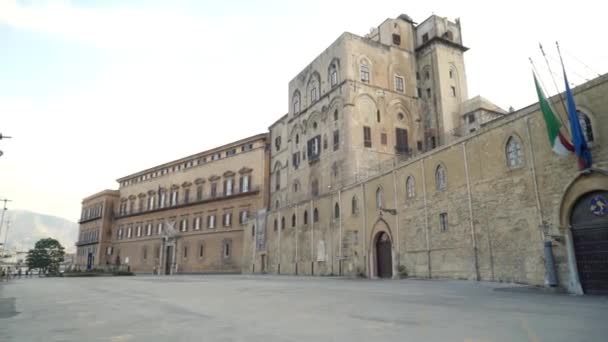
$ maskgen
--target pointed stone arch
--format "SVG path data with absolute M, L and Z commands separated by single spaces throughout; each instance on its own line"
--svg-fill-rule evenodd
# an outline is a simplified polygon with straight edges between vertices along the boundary
M 383 266 L 388 268 L 390 271 L 390 277 L 394 279 L 397 275 L 397 266 L 396 257 L 394 236 L 387 221 L 380 217 L 375 222 L 368 238 L 368 266 L 369 272 L 368 276 L 371 278 L 379 278 L 379 266 L 381 272 Z M 382 264 L 387 262 L 386 259 L 382 258 L 382 249 L 379 256 L 378 245 L 379 239 L 384 241 L 379 241 L 390 245 L 390 265 Z M 380 274 L 380 275 L 387 276 L 387 274 Z

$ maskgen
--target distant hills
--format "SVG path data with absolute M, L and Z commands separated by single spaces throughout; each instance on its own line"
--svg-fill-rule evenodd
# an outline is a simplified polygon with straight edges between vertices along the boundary
M 11 221 L 7 243 L 9 250 L 26 251 L 32 248 L 39 239 L 50 237 L 59 241 L 65 248 L 67 252 L 75 252 L 75 244 L 78 234 L 78 224 L 63 218 L 24 210 L 8 210 L 5 215 L 4 222 L 0 236 L 0 243 L 4 243 L 7 224 L 7 220 Z

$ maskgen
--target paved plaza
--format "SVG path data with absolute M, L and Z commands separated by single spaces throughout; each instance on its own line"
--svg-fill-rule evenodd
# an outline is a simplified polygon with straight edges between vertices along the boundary
M 237 275 L 229 276 L 210 275 L 206 276 L 74 278 L 22 279 L 0 284 L 0 341 L 332 341 L 463 341 L 470 342 L 493 341 L 608 341 L 608 298 L 573 296 L 552 293 L 513 285 L 437 280 L 360 280 L 336 278 Z

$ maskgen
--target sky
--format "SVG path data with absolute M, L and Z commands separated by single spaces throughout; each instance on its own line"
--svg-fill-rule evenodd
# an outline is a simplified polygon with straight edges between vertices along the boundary
M 79 218 L 82 198 L 105 189 L 117 189 L 116 179 L 143 169 L 263 132 L 288 109 L 287 83 L 346 30 L 362 36 L 385 19 L 406 13 L 419 23 L 432 14 L 461 19 L 464 44 L 470 48 L 465 57 L 470 97 L 480 94 L 506 109 L 512 106 L 517 109 L 536 101 L 528 57 L 533 57 L 550 93 L 555 93 L 548 70 L 539 52 L 538 43 L 544 43 L 553 72 L 559 77 L 554 41 L 559 40 L 572 83 L 580 84 L 608 71 L 608 45 L 603 44 L 605 32 L 604 11 L 600 2 L 583 0 L 575 2 L 537 1 L 480 2 L 476 1 L 333 1 L 325 0 L 289 1 L 272 0 L 174 1 L 28 1 L 0 0 L 0 133 L 13 137 L 0 141 L 0 198 L 10 198 L 9 209 L 24 209 L 62 217 L 75 221 Z

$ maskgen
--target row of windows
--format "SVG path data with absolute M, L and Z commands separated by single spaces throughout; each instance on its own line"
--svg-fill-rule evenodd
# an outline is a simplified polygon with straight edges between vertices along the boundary
M 100 203 L 93 206 L 90 206 L 82 209 L 81 216 L 81 220 L 86 220 L 94 218 L 98 218 L 102 216 L 103 206 L 103 205 L 104 204 Z
M 200 183 L 196 185 L 196 193 L 192 195 L 189 186 L 184 187 L 183 194 L 180 200 L 180 191 L 174 188 L 167 194 L 165 190 L 160 188 L 156 191 L 150 191 L 147 196 L 145 193 L 139 194 L 138 204 L 136 210 L 136 200 L 133 198 L 129 200 L 123 198 L 119 206 L 119 215 L 127 215 L 131 213 L 148 211 L 167 207 L 172 207 L 181 204 L 188 204 L 194 199 L 200 201 L 207 199 L 204 195 L 204 185 Z M 235 188 L 234 177 L 230 176 L 224 179 L 222 193 L 218 187 L 218 181 L 211 182 L 208 197 L 212 199 L 224 196 L 231 196 L 238 193 L 246 193 L 251 191 L 251 175 L 247 174 L 239 177 L 239 183 L 238 192 Z
M 90 247 L 78 248 L 77 251 L 77 255 L 80 256 L 88 256 L 89 252 L 90 253 L 94 256 L 96 254 L 97 248 L 96 246 L 92 246 Z
M 319 73 L 315 71 L 311 75 L 307 84 L 306 91 L 306 95 L 308 95 L 308 107 L 320 99 L 321 91 L 320 87 L 321 83 Z M 328 68 L 328 81 L 331 88 L 337 86 L 339 82 L 339 75 L 340 63 L 338 59 L 333 59 Z M 292 96 L 292 102 L 291 100 L 293 114 L 298 114 L 302 109 L 302 97 L 299 90 L 295 90 Z
M 222 157 L 229 157 L 236 154 L 238 149 L 236 147 L 223 152 L 219 152 L 206 156 L 197 158 L 159 170 L 155 171 L 121 182 L 120 186 L 122 187 L 138 183 L 165 175 L 166 174 L 173 173 L 207 163 L 207 162 L 222 159 Z M 240 152 L 246 152 L 253 149 L 253 143 L 247 143 L 240 147 Z
M 156 226 L 151 222 L 144 224 L 129 224 L 127 227 L 119 226 L 116 231 L 116 238 L 119 240 L 145 236 L 160 235 L 166 229 L 164 221 L 156 222 Z M 215 214 L 206 215 L 206 222 L 203 215 L 204 214 L 195 214 L 195 216 L 191 219 L 185 216 L 182 216 L 177 223 L 178 227 L 173 228 L 182 232 L 186 232 L 190 230 L 196 231 L 201 230 L 204 222 L 207 229 L 213 229 L 217 226 Z M 232 216 L 232 212 L 226 212 L 221 215 L 222 225 L 227 228 L 232 226 L 233 222 Z M 240 210 L 238 218 L 241 225 L 246 224 L 249 218 L 249 212 L 246 210 Z
M 95 228 L 95 230 L 91 231 L 84 232 L 80 232 L 79 240 L 78 242 L 82 243 L 98 241 L 99 237 L 99 228 Z

